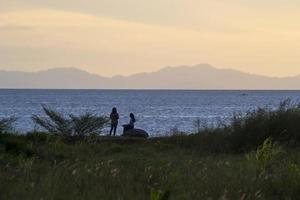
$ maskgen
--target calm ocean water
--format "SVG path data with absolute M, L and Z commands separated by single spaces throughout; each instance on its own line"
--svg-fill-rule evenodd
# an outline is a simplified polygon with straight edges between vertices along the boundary
M 109 115 L 112 107 L 116 106 L 120 114 L 120 124 L 126 123 L 130 112 L 136 113 L 137 121 L 136 126 L 146 130 L 153 136 L 166 133 L 175 127 L 182 131 L 191 132 L 195 131 L 195 120 L 200 119 L 202 123 L 213 124 L 220 120 L 228 120 L 234 112 L 240 112 L 244 113 L 249 110 L 264 106 L 276 107 L 282 101 L 289 98 L 295 101 L 300 101 L 300 91 L 178 91 L 156 90 L 0 90 L 0 117 L 16 116 L 18 119 L 16 126 L 18 131 L 25 132 L 32 130 L 35 126 L 31 119 L 32 114 L 36 114 L 43 115 L 41 107 L 41 104 L 45 104 L 63 113 L 81 114 L 87 111 L 103 115 Z M 120 134 L 122 130 L 119 126 L 118 133 Z

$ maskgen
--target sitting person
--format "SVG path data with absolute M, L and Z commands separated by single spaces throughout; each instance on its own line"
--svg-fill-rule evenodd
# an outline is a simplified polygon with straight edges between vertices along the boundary
M 134 124 L 136 121 L 135 117 L 133 113 L 130 113 L 130 119 L 129 124 L 126 124 L 122 126 L 124 127 L 123 134 L 127 131 L 133 129 L 134 129 Z

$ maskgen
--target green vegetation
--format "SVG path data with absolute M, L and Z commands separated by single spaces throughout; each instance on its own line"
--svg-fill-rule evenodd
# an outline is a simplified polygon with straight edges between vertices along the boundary
M 66 117 L 62 114 L 46 106 L 42 106 L 45 113 L 47 117 L 45 118 L 34 115 L 32 116 L 32 120 L 39 126 L 47 130 L 49 133 L 58 135 L 66 139 L 73 137 L 82 137 L 94 135 L 101 135 L 103 128 L 107 125 L 108 121 L 109 121 L 107 117 L 101 116 L 97 116 L 91 113 L 87 113 L 81 116 L 75 116 L 70 114 Z
M 34 132 L 22 135 L 4 133 L 0 134 L 0 199 L 107 199 L 147 199 L 151 200 L 196 199 L 298 199 L 300 195 L 300 150 L 299 146 L 300 138 L 300 107 L 287 101 L 274 110 L 266 108 L 249 112 L 246 116 L 233 117 L 231 125 L 223 125 L 216 128 L 199 128 L 199 133 L 191 135 L 178 134 L 173 136 L 156 138 L 144 139 L 99 136 L 91 134 L 80 137 L 76 135 L 66 135 Z
M 11 117 L 9 118 L 5 118 L 0 120 L 0 133 L 11 132 L 13 129 L 13 125 L 16 121 L 18 119 Z

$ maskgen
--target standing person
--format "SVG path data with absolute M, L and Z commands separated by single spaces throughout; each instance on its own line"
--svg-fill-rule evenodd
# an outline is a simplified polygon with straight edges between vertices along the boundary
M 113 136 L 117 135 L 116 134 L 117 127 L 118 125 L 119 115 L 117 111 L 116 107 L 113 107 L 111 114 L 110 113 L 111 124 L 110 135 L 109 133 L 110 137 L 113 131 Z
M 130 113 L 130 119 L 129 124 L 126 124 L 122 126 L 124 127 L 123 134 L 127 131 L 133 129 L 134 129 L 134 124 L 136 121 L 135 117 L 133 113 Z

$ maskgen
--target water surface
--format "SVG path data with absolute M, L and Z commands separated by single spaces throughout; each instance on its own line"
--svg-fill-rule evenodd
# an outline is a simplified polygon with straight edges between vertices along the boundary
M 35 126 L 31 119 L 32 114 L 43 115 L 41 105 L 44 104 L 64 113 L 81 114 L 87 111 L 103 115 L 109 115 L 112 107 L 116 106 L 120 114 L 120 124 L 126 123 L 130 112 L 136 113 L 137 122 L 136 126 L 147 130 L 153 136 L 165 133 L 176 127 L 180 130 L 187 132 L 192 132 L 196 129 L 194 121 L 198 119 L 203 123 L 210 124 L 215 123 L 220 120 L 227 120 L 236 112 L 244 113 L 249 110 L 264 106 L 275 107 L 282 101 L 289 98 L 295 101 L 300 101 L 300 91 L 201 91 L 167 90 L 3 90 L 0 90 L 0 117 L 14 116 L 19 119 L 16 126 L 18 131 L 25 132 L 32 130 Z M 119 134 L 122 132 L 121 127 L 119 127 Z

